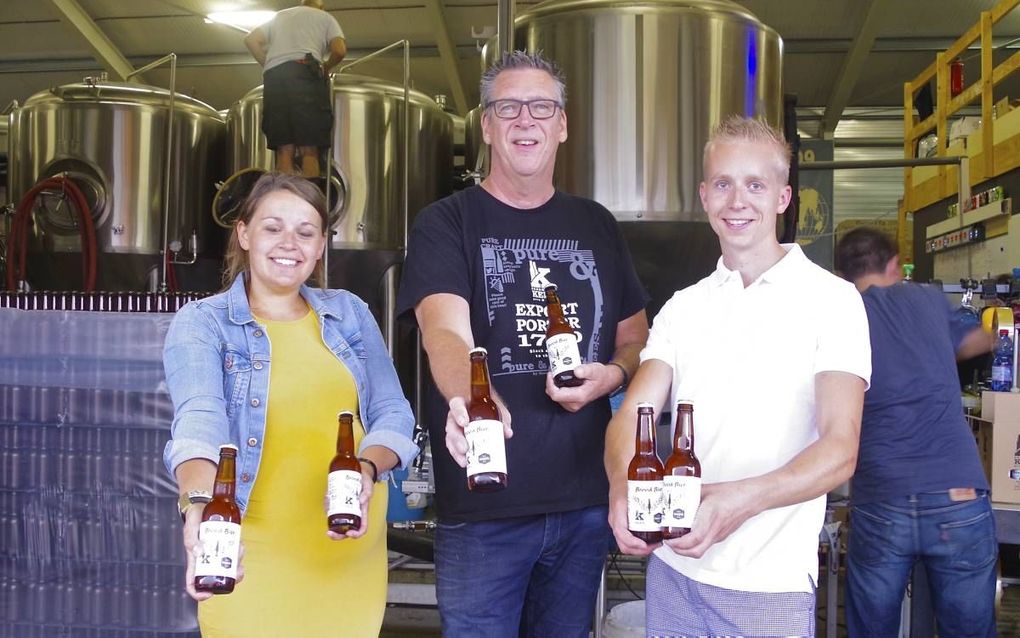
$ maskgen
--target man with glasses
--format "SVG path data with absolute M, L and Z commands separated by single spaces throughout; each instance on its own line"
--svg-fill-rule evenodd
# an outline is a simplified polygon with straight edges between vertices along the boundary
M 483 140 L 491 147 L 491 171 L 481 184 L 431 204 L 416 218 L 397 304 L 399 313 L 415 313 L 434 380 L 426 399 L 426 418 L 433 443 L 438 521 L 435 552 L 438 600 L 445 637 L 588 636 L 596 592 L 608 547 L 607 503 L 608 485 L 602 463 L 605 429 L 611 415 L 608 396 L 627 383 L 649 330 L 644 309 L 648 298 L 635 273 L 626 245 L 612 215 L 598 203 L 557 191 L 552 183 L 556 151 L 568 137 L 563 78 L 557 67 L 540 56 L 517 52 L 505 56 L 482 75 L 481 88 Z M 469 392 L 469 349 L 476 345 L 488 349 L 491 381 L 505 426 L 509 484 L 505 490 L 484 495 L 467 491 L 463 427 L 468 423 L 465 405 Z M 556 283 L 566 318 L 575 329 L 583 364 L 574 371 L 582 385 L 561 389 L 552 382 L 544 345 L 546 326 L 545 287 Z

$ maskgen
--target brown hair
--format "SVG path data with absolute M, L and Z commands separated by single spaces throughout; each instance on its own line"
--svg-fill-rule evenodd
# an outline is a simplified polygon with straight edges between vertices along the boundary
M 866 275 L 883 273 L 889 261 L 898 254 L 898 247 L 895 241 L 886 233 L 877 228 L 865 226 L 850 231 L 839 240 L 835 254 L 835 267 L 839 275 L 852 282 Z
M 249 253 L 241 247 L 238 238 L 238 223 L 249 224 L 262 201 L 273 192 L 284 191 L 292 193 L 312 206 L 318 214 L 323 235 L 327 234 L 328 224 L 326 200 L 324 194 L 315 184 L 300 176 L 277 172 L 268 172 L 256 181 L 244 203 L 239 217 L 232 228 L 224 260 L 223 284 L 225 288 L 229 288 L 238 275 L 249 270 Z M 323 261 L 319 259 L 311 278 L 321 285 L 325 281 Z
M 734 115 L 726 118 L 712 130 L 709 140 L 704 149 L 703 160 L 703 165 L 706 164 L 710 153 L 716 144 L 741 142 L 766 144 L 773 147 L 776 159 L 776 168 L 784 184 L 788 184 L 792 151 L 782 133 L 774 128 L 762 119 Z

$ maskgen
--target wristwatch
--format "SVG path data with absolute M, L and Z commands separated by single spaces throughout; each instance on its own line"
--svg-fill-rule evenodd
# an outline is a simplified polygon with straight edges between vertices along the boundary
M 178 507 L 182 522 L 185 521 L 187 511 L 194 503 L 209 503 L 212 498 L 211 493 L 206 490 L 192 490 L 179 496 Z

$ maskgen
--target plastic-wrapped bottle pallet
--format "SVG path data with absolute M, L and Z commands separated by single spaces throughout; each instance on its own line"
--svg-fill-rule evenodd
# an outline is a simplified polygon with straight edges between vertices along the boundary
M 152 303 L 165 314 L 146 312 L 94 312 L 0 308 L 0 637 L 25 638 L 59 636 L 117 638 L 121 636 L 198 637 L 195 607 L 183 590 L 183 557 L 174 483 L 164 468 L 161 457 L 173 414 L 163 377 L 162 344 L 176 303 Z

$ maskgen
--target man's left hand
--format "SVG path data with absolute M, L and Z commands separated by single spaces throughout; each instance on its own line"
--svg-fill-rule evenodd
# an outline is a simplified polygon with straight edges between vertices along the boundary
M 601 363 L 590 363 L 581 365 L 574 369 L 574 376 L 584 381 L 578 387 L 557 387 L 553 381 L 552 373 L 547 373 L 546 384 L 546 393 L 554 401 L 558 403 L 567 411 L 576 412 L 592 401 L 606 395 L 620 386 L 622 375 L 618 367 L 614 365 L 607 366 Z
M 749 518 L 760 512 L 757 505 L 760 501 L 755 491 L 744 482 L 724 482 L 703 485 L 701 503 L 697 511 L 691 531 L 679 539 L 668 540 L 663 543 L 679 555 L 697 558 L 701 558 L 711 546 L 726 539 Z

